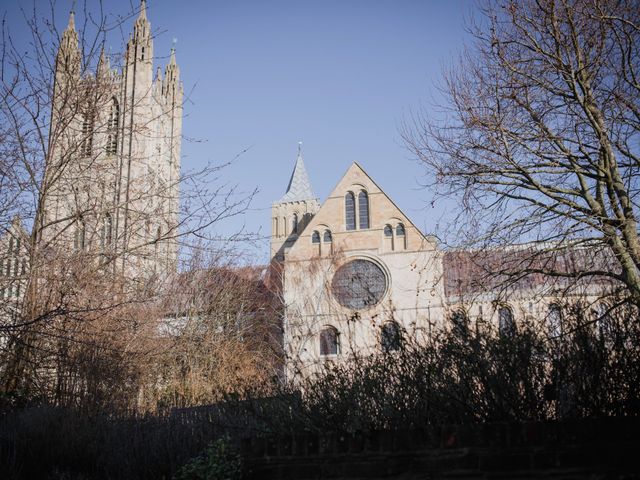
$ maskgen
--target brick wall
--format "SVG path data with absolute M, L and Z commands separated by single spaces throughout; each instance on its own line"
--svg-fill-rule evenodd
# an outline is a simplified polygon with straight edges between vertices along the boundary
M 269 438 L 253 438 L 242 441 L 241 450 L 250 478 L 263 480 L 278 479 L 360 479 L 517 478 L 551 477 L 555 479 L 601 478 L 614 479 L 640 479 L 640 418 L 607 418 L 603 419 L 513 424 L 499 423 L 491 424 L 437 427 L 427 430 L 361 432 L 353 434 L 306 434 Z

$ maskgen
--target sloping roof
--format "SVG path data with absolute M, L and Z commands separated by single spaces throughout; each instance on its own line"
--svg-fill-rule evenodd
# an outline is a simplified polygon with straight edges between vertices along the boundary
M 581 272 L 601 272 L 612 271 L 612 267 L 615 263 L 610 250 L 605 246 L 596 246 L 582 247 L 557 245 L 553 248 L 544 248 L 540 245 L 532 245 L 527 246 L 494 248 L 483 250 L 454 250 L 445 252 L 443 258 L 444 287 L 446 296 L 464 296 L 490 292 L 507 286 L 520 289 L 535 288 L 565 288 L 571 285 L 586 284 L 609 285 L 614 284 L 613 279 L 600 275 L 590 275 L 581 280 Z M 574 278 L 545 275 L 541 272 L 554 270 L 576 276 Z
M 298 154 L 292 175 L 289 182 L 285 195 L 280 199 L 279 203 L 299 201 L 314 199 L 316 198 L 313 192 L 311 185 L 303 160 L 302 155 Z

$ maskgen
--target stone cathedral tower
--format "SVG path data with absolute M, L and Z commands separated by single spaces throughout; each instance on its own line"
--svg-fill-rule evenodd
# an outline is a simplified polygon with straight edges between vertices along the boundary
M 100 259 L 114 271 L 137 277 L 168 274 L 175 269 L 177 260 L 180 158 L 183 89 L 173 48 L 163 76 L 159 67 L 154 77 L 151 25 L 147 18 L 146 1 L 142 0 L 139 13 L 128 41 L 120 69 L 112 69 L 108 58 L 102 52 L 94 75 L 83 64 L 72 12 L 57 53 L 51 124 L 47 162 L 41 192 L 41 215 L 39 219 L 39 236 L 41 244 L 61 251 L 85 252 Z

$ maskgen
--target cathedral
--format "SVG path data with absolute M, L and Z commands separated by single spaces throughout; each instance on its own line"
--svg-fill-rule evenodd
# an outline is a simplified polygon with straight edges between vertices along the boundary
M 163 73 L 159 66 L 154 74 L 154 53 L 151 24 L 148 19 L 145 0 L 141 0 L 139 11 L 123 54 L 121 68 L 111 68 L 109 57 L 102 51 L 96 64 L 83 57 L 73 10 L 61 38 L 54 64 L 51 112 L 45 166 L 31 233 L 16 216 L 0 237 L 0 319 L 11 318 L 18 313 L 26 290 L 31 260 L 38 255 L 40 265 L 53 265 L 54 258 L 60 261 L 55 268 L 64 270 L 67 260 L 97 266 L 101 272 L 111 272 L 142 283 L 155 278 L 166 278 L 177 270 L 177 250 L 183 87 L 173 48 Z
M 577 285 L 570 290 L 564 285 L 548 285 L 542 277 L 533 277 L 524 282 L 516 283 L 506 295 L 489 278 L 481 267 L 491 270 L 513 258 L 521 258 L 526 247 L 517 247 L 479 258 L 477 252 L 461 250 L 443 250 L 435 237 L 422 233 L 357 162 L 352 164 L 323 203 L 314 196 L 300 150 L 285 195 L 272 206 L 271 258 L 281 276 L 284 305 L 284 348 L 287 376 L 308 375 L 327 361 L 337 361 L 353 355 L 398 350 L 404 340 L 424 342 L 440 329 L 494 329 L 498 335 L 510 335 L 521 321 L 538 322 L 551 339 L 563 334 L 563 309 L 578 298 L 595 300 L 603 285 Z
M 131 277 L 146 277 L 175 271 L 177 259 L 177 243 L 183 87 L 173 48 L 163 74 L 159 66 L 154 76 L 154 53 L 151 24 L 147 18 L 146 4 L 143 0 L 123 55 L 121 69 L 113 69 L 103 49 L 95 72 L 91 72 L 80 51 L 73 11 L 63 34 L 55 61 L 52 116 L 46 167 L 41 190 L 41 215 L 37 218 L 38 242 L 41 247 L 78 253 L 84 252 L 100 258 L 108 268 Z

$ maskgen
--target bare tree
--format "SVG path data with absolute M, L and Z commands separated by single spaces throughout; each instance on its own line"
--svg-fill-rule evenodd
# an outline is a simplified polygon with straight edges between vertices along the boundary
M 513 281 L 534 273 L 565 282 L 602 283 L 640 305 L 640 247 L 637 222 L 640 157 L 638 146 L 640 128 L 640 11 L 632 0 L 503 0 L 483 8 L 481 21 L 470 28 L 475 40 L 460 58 L 459 62 L 445 73 L 443 118 L 425 111 L 415 114 L 402 131 L 407 146 L 428 169 L 437 195 L 454 196 L 461 201 L 457 221 L 464 242 L 488 253 L 490 269 Z M 509 254 L 509 261 L 499 266 L 496 252 L 513 243 L 528 243 L 516 254 Z
M 153 407 L 187 407 L 219 401 L 227 394 L 241 394 L 245 391 L 266 391 L 281 374 L 282 364 L 280 311 L 281 303 L 264 281 L 265 268 L 238 266 L 235 259 L 227 254 L 205 255 L 198 254 L 191 258 L 188 266 L 163 299 L 162 311 L 166 312 L 161 329 L 162 335 L 156 340 L 161 347 L 154 359 L 155 366 L 149 372 L 145 400 Z

